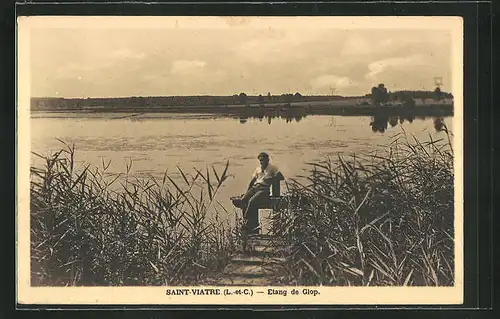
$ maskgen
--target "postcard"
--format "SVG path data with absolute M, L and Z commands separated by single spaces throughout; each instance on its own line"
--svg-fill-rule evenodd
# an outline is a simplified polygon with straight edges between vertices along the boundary
M 266 305 L 435 305 L 463 303 L 463 23 L 460 17 L 268 17 L 24 16 L 17 19 L 18 98 L 17 111 L 17 299 L 19 304 Z

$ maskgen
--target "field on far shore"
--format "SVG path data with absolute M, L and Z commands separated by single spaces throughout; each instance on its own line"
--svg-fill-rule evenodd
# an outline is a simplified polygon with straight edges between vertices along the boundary
M 352 98 L 348 99 L 325 101 L 312 101 L 284 103 L 263 103 L 259 104 L 255 103 L 248 104 L 206 105 L 185 105 L 181 106 L 173 105 L 159 105 L 139 107 L 137 106 L 100 106 L 68 107 L 48 108 L 32 109 L 32 112 L 114 112 L 136 113 L 145 112 L 151 113 L 160 112 L 190 113 L 194 112 L 211 113 L 219 113 L 242 114 L 257 111 L 270 111 L 280 109 L 283 111 L 291 107 L 291 111 L 303 108 L 306 113 L 313 112 L 310 114 L 329 114 L 364 115 L 377 112 L 381 109 L 401 111 L 406 108 L 397 105 L 393 106 L 376 107 L 370 104 L 370 100 L 365 98 Z M 415 107 L 411 108 L 416 113 L 436 112 L 451 116 L 453 107 L 453 99 L 444 99 L 439 102 L 429 99 L 415 99 Z

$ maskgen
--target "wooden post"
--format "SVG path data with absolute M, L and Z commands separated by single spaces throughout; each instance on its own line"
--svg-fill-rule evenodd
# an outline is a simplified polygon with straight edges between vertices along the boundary
M 271 196 L 274 197 L 279 197 L 281 195 L 280 184 L 280 179 L 276 179 L 278 178 L 274 179 L 272 184 L 271 185 Z

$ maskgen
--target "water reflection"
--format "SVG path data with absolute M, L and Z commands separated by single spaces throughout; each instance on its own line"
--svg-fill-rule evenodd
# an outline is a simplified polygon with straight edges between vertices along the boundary
M 248 116 L 243 116 L 237 117 L 240 123 L 243 124 L 247 123 L 249 118 L 253 119 L 257 119 L 262 122 L 265 119 L 267 119 L 268 124 L 272 124 L 273 120 L 284 120 L 286 123 L 299 122 L 304 118 L 308 117 L 304 114 L 305 115 L 270 115 Z
M 389 127 L 393 128 L 406 122 L 411 123 L 416 119 L 421 120 L 426 120 L 429 118 L 425 116 L 417 116 L 409 114 L 403 115 L 386 115 L 382 114 L 371 117 L 370 125 L 373 132 L 384 133 Z M 288 114 L 273 114 L 249 116 L 242 116 L 236 117 L 242 125 L 243 124 L 247 123 L 249 119 L 257 119 L 262 122 L 266 118 L 269 125 L 274 121 L 279 120 L 288 123 L 297 123 L 308 116 L 305 114 L 296 114 L 290 113 Z M 446 130 L 446 126 L 443 117 L 433 117 L 434 128 L 437 132 Z
M 395 127 L 399 124 L 403 124 L 406 120 L 408 123 L 412 123 L 416 118 L 414 115 L 394 116 L 381 115 L 373 116 L 370 125 L 373 132 L 384 133 L 388 128 L 390 124 L 390 127 Z M 434 117 L 434 127 L 437 132 L 445 130 L 444 118 L 442 117 Z M 428 118 L 424 116 L 419 116 L 418 119 L 421 120 L 425 120 Z
M 443 131 L 447 131 L 447 128 L 442 117 L 436 117 L 438 118 L 434 118 L 434 123 L 433 121 L 434 127 L 434 129 L 438 132 Z

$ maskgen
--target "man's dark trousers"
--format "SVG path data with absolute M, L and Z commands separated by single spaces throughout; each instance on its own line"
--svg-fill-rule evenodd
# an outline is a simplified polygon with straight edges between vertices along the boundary
M 246 230 L 248 234 L 259 234 L 259 222 L 258 209 L 261 205 L 269 200 L 269 189 L 261 187 L 251 187 L 242 198 L 243 205 L 243 209 L 244 217 L 246 221 Z

